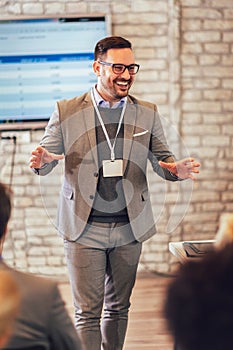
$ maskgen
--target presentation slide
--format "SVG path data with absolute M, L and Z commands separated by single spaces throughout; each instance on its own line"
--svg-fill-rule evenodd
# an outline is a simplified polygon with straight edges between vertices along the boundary
M 59 18 L 22 20 L 0 21 L 0 123 L 30 121 L 47 120 L 53 110 L 56 101 L 77 96 L 90 89 L 97 80 L 92 70 L 94 56 L 93 51 L 97 41 L 107 35 L 107 25 L 105 17 L 91 17 L 89 18 Z

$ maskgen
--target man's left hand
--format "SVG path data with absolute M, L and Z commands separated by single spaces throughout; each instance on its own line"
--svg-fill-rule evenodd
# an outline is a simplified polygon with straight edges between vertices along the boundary
M 190 179 L 194 180 L 198 179 L 193 175 L 193 173 L 195 174 L 199 173 L 200 162 L 196 162 L 194 158 L 186 158 L 179 161 L 172 163 L 168 163 L 161 161 L 159 161 L 159 165 L 164 168 L 168 170 L 173 174 L 177 176 L 181 179 L 186 179 L 190 178 Z

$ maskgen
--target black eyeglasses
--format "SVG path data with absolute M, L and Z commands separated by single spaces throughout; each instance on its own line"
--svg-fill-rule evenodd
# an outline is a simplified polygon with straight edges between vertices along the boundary
M 98 62 L 103 65 L 111 66 L 114 73 L 116 74 L 120 74 L 124 73 L 127 68 L 130 75 L 135 75 L 138 71 L 140 67 L 140 65 L 136 64 L 132 64 L 128 65 L 120 64 L 117 63 L 117 64 L 101 61 Z

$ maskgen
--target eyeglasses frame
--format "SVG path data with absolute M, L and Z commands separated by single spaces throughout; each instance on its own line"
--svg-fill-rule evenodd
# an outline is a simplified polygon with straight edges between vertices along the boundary
M 103 65 L 110 66 L 111 66 L 114 74 L 123 74 L 127 68 L 128 70 L 128 71 L 130 75 L 134 75 L 138 73 L 140 66 L 139 64 L 134 64 L 126 65 L 119 63 L 111 63 L 103 61 L 99 61 L 97 62 Z M 124 70 L 120 73 L 115 73 L 114 71 L 114 67 L 115 65 L 119 65 L 124 66 Z M 129 68 L 133 66 L 138 68 L 137 69 L 136 73 L 130 73 Z

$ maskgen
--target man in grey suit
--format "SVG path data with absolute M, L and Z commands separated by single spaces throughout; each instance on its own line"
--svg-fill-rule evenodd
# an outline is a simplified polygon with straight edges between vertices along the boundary
M 11 190 L 0 182 L 0 254 L 1 258 L 0 263 L 0 270 L 8 272 L 13 278 L 20 294 L 20 306 L 18 314 L 16 318 L 12 334 L 3 349 L 40 350 L 80 350 L 81 348 L 78 338 L 77 333 L 65 307 L 64 301 L 62 299 L 56 282 L 30 274 L 18 271 L 12 268 L 5 263 L 1 255 L 4 241 L 7 231 L 7 226 L 11 212 Z
M 96 44 L 93 68 L 98 80 L 96 85 L 87 93 L 75 98 L 58 102 L 49 122 L 40 145 L 32 153 L 29 166 L 39 175 L 47 175 L 61 159 L 65 156 L 65 173 L 60 197 L 57 220 L 58 231 L 63 238 L 75 306 L 76 327 L 84 350 L 119 350 L 123 348 L 127 324 L 131 293 L 135 282 L 137 268 L 141 251 L 142 242 L 151 237 L 156 232 L 149 195 L 146 174 L 147 161 L 150 160 L 154 170 L 162 177 L 172 181 L 188 178 L 194 179 L 193 173 L 197 173 L 199 164 L 191 158 L 176 162 L 166 143 L 156 105 L 141 101 L 128 94 L 139 67 L 135 62 L 131 44 L 127 39 L 113 36 L 102 39 Z M 100 325 L 103 303 L 104 307 L 103 319 Z

